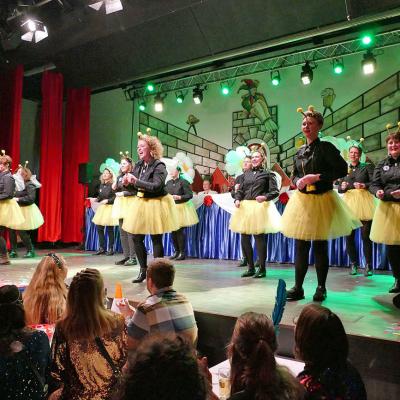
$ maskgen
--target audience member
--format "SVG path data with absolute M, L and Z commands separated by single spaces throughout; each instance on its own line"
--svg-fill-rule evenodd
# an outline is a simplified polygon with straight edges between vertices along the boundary
M 277 348 L 277 341 L 272 321 L 265 315 L 252 312 L 247 312 L 239 317 L 235 325 L 234 330 L 228 349 L 228 356 L 231 366 L 231 395 L 230 400 L 286 400 L 303 399 L 305 392 L 286 367 L 277 366 L 274 354 Z
M 54 324 L 61 317 L 64 312 L 67 294 L 67 288 L 64 281 L 67 275 L 67 266 L 63 257 L 54 253 L 50 253 L 43 257 L 37 266 L 32 278 L 24 293 L 23 298 L 27 324 Z
M 183 338 L 172 334 L 162 336 L 154 335 L 147 337 L 139 346 L 129 361 L 129 369 L 124 379 L 121 390 L 119 400 L 189 400 L 207 400 L 210 388 L 198 362 L 195 350 L 190 342 Z
M 17 400 L 39 400 L 47 398 L 47 382 L 49 377 L 50 357 L 50 348 L 48 339 L 45 333 L 40 331 L 36 331 L 26 327 L 25 320 L 25 315 L 17 286 L 11 285 L 7 285 L 0 288 L 0 387 L 2 399 Z
M 358 372 L 348 361 L 348 340 L 342 323 L 338 316 L 325 307 L 315 304 L 310 304 L 303 309 L 296 324 L 295 335 L 295 356 L 305 362 L 305 369 L 299 374 L 298 379 L 307 391 L 307 399 L 316 400 L 363 400 L 367 398 L 364 384 Z
M 119 305 L 121 311 L 127 319 L 131 317 L 128 323 L 128 348 L 131 350 L 135 349 L 146 335 L 159 332 L 172 333 L 176 333 L 186 337 L 190 342 L 195 343 L 197 339 L 197 325 L 195 320 L 194 313 L 191 303 L 182 295 L 177 293 L 172 286 L 174 281 L 175 271 L 173 264 L 170 260 L 163 258 L 156 258 L 149 263 L 148 267 L 146 283 L 150 295 L 146 300 L 139 304 L 136 311 L 128 304 L 127 300 Z
M 201 191 L 197 194 L 205 196 L 206 195 L 217 194 L 217 192 L 213 190 L 212 189 L 212 185 L 210 179 L 206 178 L 203 181 L 203 191 Z
M 52 395 L 50 399 L 64 398 L 62 399 L 101 400 L 109 398 L 117 383 L 120 372 L 127 359 L 126 342 L 126 329 L 123 317 L 105 309 L 103 303 L 105 293 L 103 280 L 98 270 L 88 268 L 76 274 L 73 279 L 68 292 L 66 311 L 64 317 L 57 323 L 52 344 L 52 364 L 51 373 L 53 380 Z

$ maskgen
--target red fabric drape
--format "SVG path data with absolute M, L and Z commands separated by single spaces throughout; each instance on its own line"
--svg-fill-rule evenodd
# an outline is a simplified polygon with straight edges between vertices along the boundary
M 41 128 L 40 170 L 40 180 L 42 184 L 40 191 L 40 208 L 45 220 L 44 225 L 39 229 L 38 236 L 38 241 L 56 242 L 61 239 L 61 200 L 62 196 L 61 189 L 62 165 L 62 125 L 63 103 L 63 74 L 46 71 L 42 77 L 42 107 L 40 120 Z
M 66 119 L 64 143 L 63 174 L 63 191 L 66 195 L 62 198 L 62 233 L 61 240 L 64 242 L 81 242 L 83 238 L 84 206 L 85 186 L 78 181 L 79 164 L 88 162 L 89 158 L 90 105 L 90 89 L 86 88 L 79 89 L 68 89 L 67 94 Z
M 23 78 L 24 70 L 22 64 L 13 69 L 13 70 L 5 72 L 0 75 L 0 148 L 5 150 L 7 154 L 11 156 L 13 161 L 12 169 L 16 168 L 20 160 L 20 133 L 21 121 L 22 99 Z

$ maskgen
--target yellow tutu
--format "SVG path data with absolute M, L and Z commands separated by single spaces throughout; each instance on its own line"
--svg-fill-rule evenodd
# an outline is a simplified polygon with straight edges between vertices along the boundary
M 112 206 L 112 211 L 111 215 L 112 219 L 117 219 L 115 220 L 123 219 L 126 214 L 126 211 L 130 206 L 134 200 L 135 196 L 117 196 L 114 201 L 114 203 Z
M 297 190 L 291 196 L 282 216 L 282 233 L 289 238 L 304 240 L 327 240 L 349 235 L 353 229 L 360 227 L 362 225 L 351 212 L 347 206 L 337 193 L 332 190 L 322 194 L 304 194 Z
M 366 189 L 352 189 L 345 192 L 342 198 L 347 205 L 355 216 L 362 221 L 368 221 L 372 220 L 374 213 L 376 204 L 374 196 Z
M 178 221 L 178 215 L 175 203 L 171 195 L 167 195 L 162 197 L 152 198 L 143 198 L 134 196 L 132 201 L 126 209 L 122 229 L 133 234 L 161 234 L 178 230 L 180 227 Z
M 389 245 L 400 245 L 400 203 L 396 202 L 379 201 L 374 215 L 370 234 L 370 238 L 373 242 L 386 244 Z
M 240 207 L 235 209 L 230 220 L 230 230 L 238 233 L 259 235 L 257 234 L 278 233 L 281 229 L 281 217 L 274 203 L 270 201 L 265 201 L 260 203 L 255 200 L 245 200 L 240 202 Z
M 25 220 L 21 208 L 18 204 L 16 200 L 12 199 L 5 200 L 0 200 L 0 226 L 2 226 L 13 229 L 18 229 L 23 224 Z
M 20 208 L 25 220 L 22 224 L 18 226 L 17 230 L 34 230 L 40 227 L 44 222 L 43 216 L 40 210 L 35 203 L 31 205 L 27 206 L 21 206 Z
M 178 223 L 180 227 L 185 227 L 194 225 L 198 223 L 199 221 L 197 213 L 193 203 L 190 199 L 189 201 L 188 201 L 184 203 L 176 204 L 176 209 L 178 217 Z
M 97 209 L 92 221 L 94 224 L 104 226 L 117 226 L 118 224 L 118 219 L 112 218 L 112 215 L 113 205 L 109 204 L 101 204 Z

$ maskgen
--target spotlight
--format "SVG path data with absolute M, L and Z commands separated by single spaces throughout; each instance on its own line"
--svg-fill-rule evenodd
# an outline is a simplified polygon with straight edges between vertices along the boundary
M 372 52 L 369 50 L 364 54 L 363 58 L 362 63 L 363 74 L 368 75 L 374 73 L 376 68 L 376 59 Z
M 205 89 L 201 89 L 200 86 L 196 86 L 193 90 L 193 100 L 195 104 L 201 104 L 203 100 L 203 90 Z
M 150 93 L 154 91 L 155 89 L 155 87 L 153 83 L 149 82 L 148 84 L 147 82 L 146 88 L 147 92 L 151 92 Z
M 48 37 L 48 32 L 46 26 L 42 22 L 31 19 L 27 19 L 21 26 L 22 31 L 21 40 L 37 43 L 42 40 Z
M 154 110 L 157 112 L 162 112 L 164 107 L 164 100 L 165 96 L 163 97 L 159 92 L 154 98 Z
M 184 100 L 185 96 L 182 92 L 177 92 L 175 93 L 176 97 L 176 100 L 178 104 L 182 104 Z
M 144 99 L 143 99 L 139 101 L 139 110 L 141 111 L 145 111 L 147 105 Z
M 225 96 L 229 95 L 231 90 L 228 84 L 223 82 L 221 82 L 220 85 L 221 94 Z
M 93 10 L 99 11 L 104 3 L 106 14 L 110 14 L 119 11 L 123 10 L 123 8 L 122 4 L 120 0 L 102 0 L 89 5 Z
M 334 59 L 333 62 L 333 69 L 334 73 L 339 75 L 343 73 L 344 67 L 343 59 Z
M 276 71 L 271 71 L 270 75 L 271 79 L 271 82 L 273 86 L 277 86 L 279 85 L 281 80 L 280 73 L 277 69 Z
M 368 46 L 372 44 L 373 40 L 373 35 L 369 33 L 365 33 L 361 38 L 361 41 L 363 45 Z
M 303 84 L 306 85 L 310 84 L 312 82 L 313 78 L 313 68 L 310 66 L 309 61 L 306 61 L 305 65 L 302 67 L 301 78 Z

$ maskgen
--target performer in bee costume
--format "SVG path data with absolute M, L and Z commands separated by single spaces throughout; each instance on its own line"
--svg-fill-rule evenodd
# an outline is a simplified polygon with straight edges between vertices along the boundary
M 116 196 L 112 208 L 112 213 L 111 215 L 113 219 L 118 219 L 119 221 L 121 244 L 123 251 L 123 259 L 115 262 L 116 265 L 123 265 L 128 266 L 137 265 L 135 254 L 135 248 L 133 239 L 133 235 L 123 229 L 123 223 L 128 211 L 128 206 L 134 199 L 135 189 L 133 185 L 128 182 L 127 175 L 133 170 L 133 162 L 127 151 L 124 155 L 121 151 L 120 172 L 115 183 L 111 184 Z
M 369 163 L 362 163 L 360 159 L 362 155 L 362 150 L 361 145 L 354 145 L 349 148 L 349 156 L 350 162 L 347 176 L 339 182 L 339 193 L 343 193 L 343 199 L 353 213 L 362 222 L 361 233 L 363 244 L 363 250 L 366 263 L 364 273 L 365 277 L 373 275 L 372 262 L 372 243 L 369 238 L 373 216 L 375 209 L 375 203 L 374 198 L 368 190 L 373 174 L 374 166 Z M 351 264 L 350 275 L 356 275 L 358 271 L 358 257 L 355 242 L 355 229 L 351 234 L 346 237 L 346 246 Z
M 191 200 L 193 196 L 193 193 L 189 185 L 188 178 L 191 182 L 191 178 L 181 173 L 181 169 L 178 165 L 171 173 L 172 179 L 166 183 L 166 189 L 169 194 L 171 194 L 175 202 L 178 216 L 178 223 L 180 228 L 171 234 L 175 251 L 169 259 L 181 260 L 185 260 L 185 227 L 191 226 L 197 224 L 199 221 L 195 208 Z
M 0 156 L 0 265 L 10 264 L 7 251 L 6 241 L 2 235 L 7 228 L 16 229 L 24 222 L 24 217 L 18 204 L 14 199 L 15 189 L 15 182 L 10 171 L 12 160 L 8 155 L 6 155 L 3 149 Z
M 388 157 L 377 164 L 375 168 L 372 182 L 369 189 L 379 200 L 373 219 L 370 236 L 371 240 L 377 243 L 382 243 L 387 245 L 387 254 L 389 262 L 391 266 L 393 275 L 395 279 L 394 285 L 389 289 L 389 293 L 400 293 L 400 122 L 396 131 L 390 132 L 391 125 L 387 125 L 388 135 L 386 139 L 388 153 Z
M 112 170 L 108 168 L 105 168 L 102 173 L 100 180 L 101 182 L 97 199 L 95 200 L 100 204 L 96 211 L 92 221 L 96 225 L 99 241 L 99 248 L 95 255 L 100 255 L 105 254 L 108 256 L 114 255 L 114 226 L 118 226 L 118 219 L 112 217 L 112 210 L 114 201 L 116 197 L 112 187 L 116 180 L 115 176 Z M 106 250 L 105 241 L 104 228 L 106 229 L 108 237 L 108 251 Z
M 127 180 L 133 187 L 136 195 L 132 203 L 128 205 L 126 215 L 123 224 L 123 229 L 134 235 L 134 239 L 135 249 L 140 266 L 140 272 L 137 278 L 132 281 L 135 283 L 141 282 L 146 279 L 147 261 L 147 254 L 144 242 L 145 235 L 150 233 L 152 240 L 154 257 L 163 257 L 164 253 L 162 241 L 162 234 L 180 229 L 176 207 L 172 196 L 168 194 L 165 188 L 165 182 L 167 175 L 166 167 L 164 163 L 160 161 L 163 150 L 161 143 L 157 138 L 150 135 L 150 129 L 148 129 L 146 134 L 138 133 L 139 138 L 137 148 L 139 159 L 132 172 L 128 174 Z
M 32 173 L 28 167 L 27 169 L 28 161 L 26 161 L 24 166 L 19 165 L 15 173 L 14 177 L 20 181 L 22 181 L 21 190 L 16 191 L 14 199 L 17 201 L 25 220 L 23 224 L 18 227 L 18 230 L 10 229 L 10 240 L 11 246 L 10 257 L 14 258 L 18 257 L 17 250 L 17 232 L 20 237 L 27 251 L 23 258 L 31 258 L 35 257 L 35 254 L 30 236 L 29 231 L 37 229 L 44 223 L 43 216 L 35 203 L 37 189 L 41 187 L 41 185 L 32 174 Z
M 304 298 L 303 283 L 307 271 L 310 246 L 313 240 L 314 255 L 318 284 L 313 298 L 314 301 L 323 301 L 326 297 L 326 282 L 329 265 L 327 240 L 343 236 L 348 236 L 352 230 L 361 226 L 347 206 L 333 190 L 333 182 L 347 174 L 347 164 L 333 144 L 318 139 L 318 132 L 322 128 L 324 120 L 322 115 L 311 106 L 305 114 L 301 108 L 297 110 L 303 114 L 302 130 L 306 138 L 307 144 L 300 147 L 294 158 L 292 180 L 298 189 L 290 198 L 282 217 L 282 233 L 287 237 L 296 239 L 295 272 L 295 286 L 287 291 L 287 300 L 298 300 Z
M 235 194 L 235 203 L 236 209 L 233 214 L 230 221 L 230 229 L 234 232 L 241 233 L 241 243 L 244 254 L 248 262 L 248 270 L 242 274 L 242 277 L 248 277 L 261 278 L 266 276 L 266 250 L 265 234 L 279 232 L 281 227 L 280 222 L 281 217 L 272 200 L 279 196 L 279 190 L 276 178 L 272 172 L 265 170 L 264 166 L 266 159 L 265 151 L 261 145 L 258 149 L 253 151 L 251 155 L 252 170 L 244 172 L 242 181 L 238 189 Z M 259 267 L 256 272 L 254 265 L 253 250 L 251 243 L 251 234 L 255 239 L 256 246 L 259 262 Z

